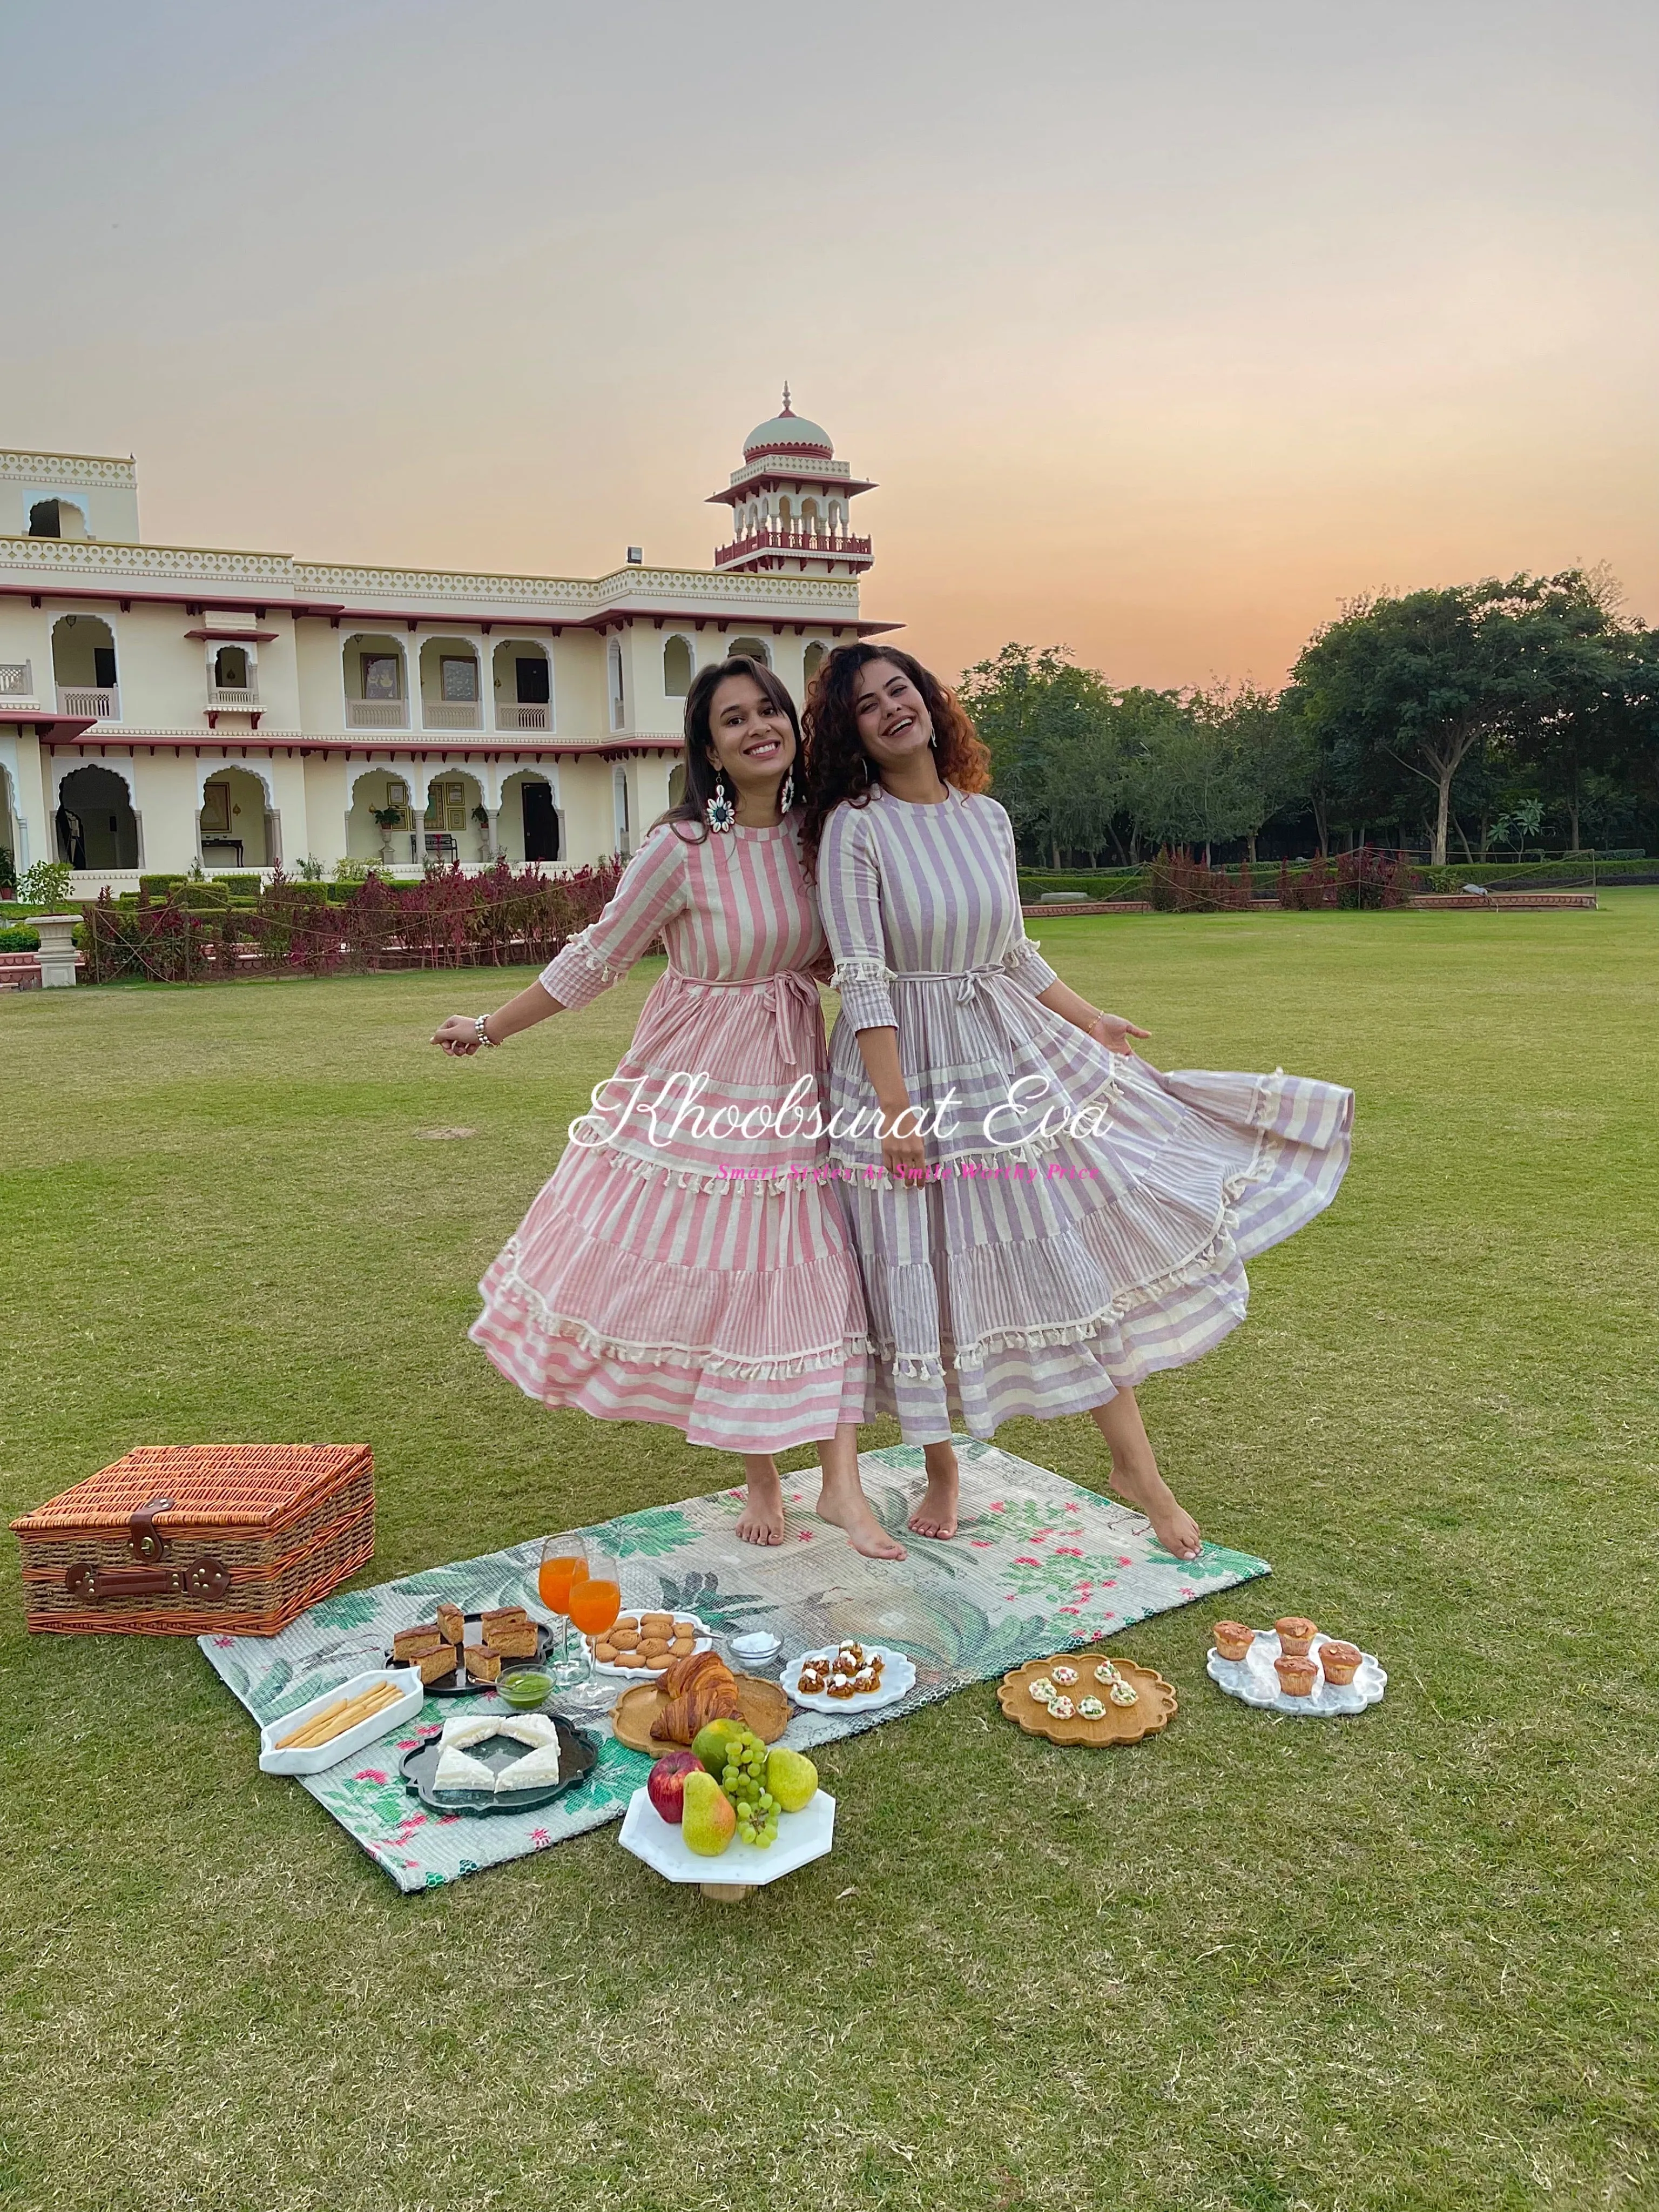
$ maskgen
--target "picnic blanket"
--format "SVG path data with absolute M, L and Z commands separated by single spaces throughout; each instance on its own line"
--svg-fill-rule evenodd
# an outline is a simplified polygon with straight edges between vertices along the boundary
M 909 1547 L 903 1563 L 869 1561 L 811 1511 L 817 1482 L 810 1474 L 786 1482 L 788 1528 L 779 1547 L 757 1548 L 736 1538 L 743 1492 L 731 1490 L 633 1513 L 573 1533 L 620 1559 L 624 1608 L 695 1612 L 720 1637 L 764 1626 L 781 1637 L 785 1657 L 850 1636 L 905 1650 L 917 1667 L 916 1685 L 902 1702 L 872 1713 L 796 1711 L 784 1741 L 802 1749 L 873 1726 L 1060 1648 L 1078 1646 L 1270 1571 L 1267 1561 L 1211 1543 L 1190 1563 L 1163 1550 L 1142 1516 L 988 1443 L 957 1439 L 963 1486 L 960 1534 L 950 1542 L 915 1538 L 903 1525 L 922 1480 L 921 1449 L 900 1445 L 861 1455 L 863 1484 L 879 1516 Z M 578 1723 L 603 1743 L 599 1765 L 579 1785 L 538 1812 L 478 1818 L 427 1812 L 398 1772 L 404 1752 L 474 1699 L 428 1699 L 417 1719 L 331 1768 L 298 1781 L 405 1893 L 416 1891 L 540 1850 L 622 1815 L 652 1760 L 614 1741 L 604 1721 Z M 374 1587 L 337 1592 L 272 1638 L 207 1635 L 198 1639 L 210 1664 L 260 1725 L 280 1717 L 353 1674 L 382 1663 L 394 1630 L 428 1617 L 441 1596 L 472 1609 L 509 1602 L 538 1607 L 534 1585 L 544 1540 L 539 1535 L 501 1552 L 419 1571 Z M 479 1710 L 507 1710 L 482 1692 Z

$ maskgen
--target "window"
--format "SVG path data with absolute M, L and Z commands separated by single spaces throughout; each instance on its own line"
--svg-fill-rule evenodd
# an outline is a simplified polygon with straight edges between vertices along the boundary
M 514 665 L 517 702 L 522 704 L 548 704 L 550 698 L 550 668 L 547 659 L 540 655 L 517 657 Z
M 624 728 L 626 708 L 621 644 L 613 639 L 609 647 L 608 655 L 611 725 L 613 731 Z
M 362 696 L 365 701 L 397 701 L 400 696 L 400 659 L 396 655 L 364 652 L 362 656 Z
M 477 703 L 478 697 L 477 663 L 471 656 L 442 655 L 441 659 L 441 696 L 445 702 Z
M 88 533 L 84 512 L 76 502 L 54 498 L 40 501 L 31 506 L 28 517 L 27 535 L 38 538 L 86 540 Z
M 683 636 L 677 635 L 668 638 L 664 648 L 664 690 L 668 697 L 684 697 L 689 693 L 692 675 L 692 654 L 690 641 Z
M 246 689 L 248 685 L 248 667 L 246 649 L 238 646 L 226 646 L 216 649 L 214 663 L 214 681 L 216 687 L 222 689 Z

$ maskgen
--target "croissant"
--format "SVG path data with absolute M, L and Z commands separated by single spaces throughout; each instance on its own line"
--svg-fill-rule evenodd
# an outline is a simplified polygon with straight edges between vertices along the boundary
M 652 1737 L 659 1741 L 690 1745 L 702 1729 L 716 1718 L 738 1719 L 740 1708 L 735 1677 L 719 1656 L 711 1650 L 676 1662 L 665 1671 L 663 1680 L 665 1705 L 652 1727 Z

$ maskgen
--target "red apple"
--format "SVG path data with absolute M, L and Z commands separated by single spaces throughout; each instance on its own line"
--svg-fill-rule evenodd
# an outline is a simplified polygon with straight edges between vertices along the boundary
M 682 1823 L 684 1791 L 688 1775 L 704 1771 L 702 1762 L 689 1750 L 668 1753 L 655 1763 L 647 1779 L 647 1793 L 654 1808 L 665 1821 L 676 1825 Z

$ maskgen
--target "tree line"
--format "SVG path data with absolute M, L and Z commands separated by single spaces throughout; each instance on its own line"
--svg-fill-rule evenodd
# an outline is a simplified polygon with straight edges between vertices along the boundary
M 1024 859 L 1049 866 L 1133 864 L 1165 847 L 1199 854 L 1240 845 L 1253 861 L 1266 832 L 1278 848 L 1328 851 L 1370 841 L 1427 849 L 1443 866 L 1454 841 L 1468 862 L 1549 841 L 1570 849 L 1659 845 L 1659 632 L 1621 614 L 1618 589 L 1603 572 L 1571 571 L 1363 598 L 1311 637 L 1279 691 L 1247 684 L 1165 690 L 1115 686 L 1103 672 L 1078 666 L 1066 647 L 1012 645 L 964 672 L 960 692 L 993 756 L 996 793 L 1012 816 Z

